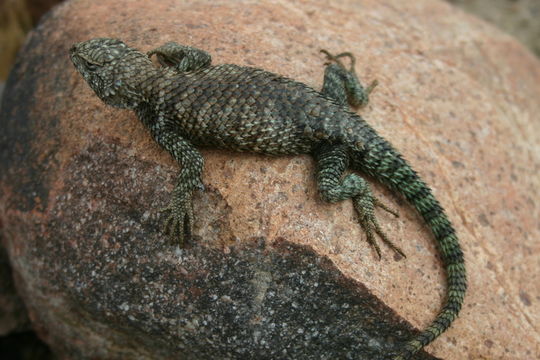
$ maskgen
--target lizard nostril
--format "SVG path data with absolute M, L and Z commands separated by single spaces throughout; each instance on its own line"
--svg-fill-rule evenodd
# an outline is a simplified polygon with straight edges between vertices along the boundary
M 74 54 L 77 50 L 77 48 L 79 44 L 80 43 L 76 43 L 74 44 L 70 47 L 69 52 L 70 54 Z

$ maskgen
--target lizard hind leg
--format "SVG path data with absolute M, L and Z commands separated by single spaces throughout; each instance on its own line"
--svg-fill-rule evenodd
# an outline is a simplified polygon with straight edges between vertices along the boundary
M 336 101 L 342 105 L 349 103 L 352 107 L 363 107 L 367 105 L 369 101 L 369 95 L 378 84 L 377 80 L 372 81 L 368 87 L 364 88 L 357 76 L 355 70 L 355 57 L 349 51 L 334 55 L 325 50 L 320 51 L 326 55 L 327 60 L 322 90 L 322 93 Z M 348 70 L 341 60 L 344 57 L 349 57 L 350 61 L 350 66 Z
M 173 42 L 169 42 L 151 51 L 147 52 L 147 56 L 150 57 L 155 54 L 161 66 L 174 68 L 179 73 L 189 72 L 205 68 L 211 65 L 211 55 L 205 51 L 189 46 L 183 45 Z
M 318 186 L 321 196 L 325 201 L 332 202 L 336 202 L 348 199 L 352 199 L 359 223 L 366 234 L 368 243 L 373 247 L 380 260 L 381 256 L 381 251 L 379 246 L 376 241 L 375 234 L 395 252 L 404 257 L 405 255 L 387 236 L 382 229 L 375 215 L 375 208 L 378 207 L 398 217 L 398 214 L 382 203 L 378 199 L 374 197 L 369 186 L 368 182 L 357 174 L 349 174 L 342 178 L 343 172 L 347 169 L 349 161 L 349 155 L 346 147 L 337 145 L 322 145 L 314 153 L 318 168 L 317 175 Z

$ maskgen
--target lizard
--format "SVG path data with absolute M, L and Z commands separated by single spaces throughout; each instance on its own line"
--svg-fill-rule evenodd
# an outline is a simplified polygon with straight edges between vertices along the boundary
M 397 360 L 408 359 L 448 329 L 457 316 L 462 306 L 467 287 L 464 256 L 455 231 L 443 208 L 430 189 L 399 152 L 349 106 L 356 108 L 366 105 L 377 81 L 364 88 L 355 72 L 355 57 L 349 52 L 333 55 L 323 50 L 327 58 L 322 90 L 318 91 L 300 82 L 254 67 L 247 67 L 231 64 L 212 65 L 211 54 L 197 48 L 170 42 L 146 53 L 130 47 L 120 40 L 109 38 L 97 38 L 73 44 L 69 51 L 71 61 L 94 92 L 103 102 L 114 107 L 133 110 L 154 138 L 181 166 L 169 204 L 165 209 L 164 231 L 182 246 L 192 235 L 193 219 L 192 196 L 195 191 L 204 189 L 202 178 L 204 160 L 197 147 L 203 146 L 272 155 L 287 155 L 310 154 L 316 161 L 318 191 L 323 200 L 333 203 L 351 198 L 360 225 L 366 234 L 367 240 L 380 258 L 381 254 L 376 235 L 395 252 L 406 256 L 383 232 L 375 215 L 375 207 L 397 214 L 372 195 L 368 182 L 357 173 L 367 175 L 404 197 L 420 214 L 433 234 L 446 272 L 447 294 L 442 308 L 430 325 L 387 357 Z M 341 60 L 346 57 L 350 58 L 349 69 Z

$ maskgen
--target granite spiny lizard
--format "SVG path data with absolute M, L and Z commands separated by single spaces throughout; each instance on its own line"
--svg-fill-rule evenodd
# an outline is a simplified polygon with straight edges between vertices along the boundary
M 69 56 L 77 69 L 102 101 L 115 107 L 132 109 L 149 129 L 154 139 L 182 165 L 167 211 L 165 230 L 181 244 L 190 237 L 193 222 L 192 195 L 194 190 L 203 188 L 201 178 L 203 158 L 195 146 L 207 146 L 274 155 L 297 154 L 312 154 L 316 161 L 319 192 L 324 200 L 334 202 L 351 199 L 367 239 L 380 257 L 380 250 L 375 240 L 375 233 L 397 253 L 403 254 L 383 233 L 374 215 L 374 207 L 379 207 L 392 212 L 371 194 L 368 183 L 357 174 L 343 174 L 349 168 L 369 175 L 405 197 L 420 213 L 435 236 L 447 274 L 447 297 L 442 309 L 430 326 L 403 346 L 392 359 L 407 359 L 437 337 L 449 327 L 461 309 L 467 285 L 463 254 L 453 227 L 429 188 L 396 150 L 358 115 L 348 109 L 347 104 L 357 107 L 365 105 L 375 82 L 364 90 L 354 71 L 354 58 L 349 52 L 333 56 L 325 51 L 328 60 L 322 91 L 317 91 L 299 82 L 256 68 L 228 64 L 212 66 L 210 54 L 195 48 L 170 42 L 145 54 L 116 39 L 98 38 L 72 45 Z M 348 70 L 341 61 L 341 57 L 350 57 L 352 65 Z M 161 66 L 155 66 L 150 58 L 155 55 Z

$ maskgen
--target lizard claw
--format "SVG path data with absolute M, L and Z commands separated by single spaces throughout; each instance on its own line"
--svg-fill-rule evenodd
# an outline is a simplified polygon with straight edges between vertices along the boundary
M 398 213 L 381 202 L 376 198 L 371 195 L 371 193 L 365 194 L 353 198 L 354 207 L 358 215 L 358 221 L 366 234 L 368 243 L 372 246 L 376 252 L 379 259 L 382 259 L 380 248 L 376 241 L 374 234 L 377 234 L 383 242 L 389 246 L 392 250 L 404 258 L 406 258 L 405 253 L 391 241 L 382 229 L 374 213 L 374 208 L 379 207 L 397 217 L 399 217 Z
M 320 52 L 326 55 L 327 61 L 329 61 L 325 64 L 327 65 L 333 62 L 337 64 L 344 69 L 352 73 L 355 73 L 355 64 L 356 60 L 354 55 L 352 53 L 348 52 L 343 52 L 336 55 L 331 54 L 330 52 L 324 49 L 321 49 Z M 348 69 L 344 66 L 340 59 L 342 57 L 349 57 L 350 61 L 350 68 Z
M 374 206 L 379 207 L 389 213 L 396 217 L 399 217 L 399 213 L 395 210 L 389 207 L 376 198 L 374 196 L 372 200 Z
M 192 237 L 193 219 L 193 213 L 192 211 L 191 196 L 185 197 L 173 198 L 168 206 L 160 210 L 166 215 L 163 227 L 163 232 L 169 236 L 171 243 L 178 243 L 179 247 L 184 247 L 187 241 Z

